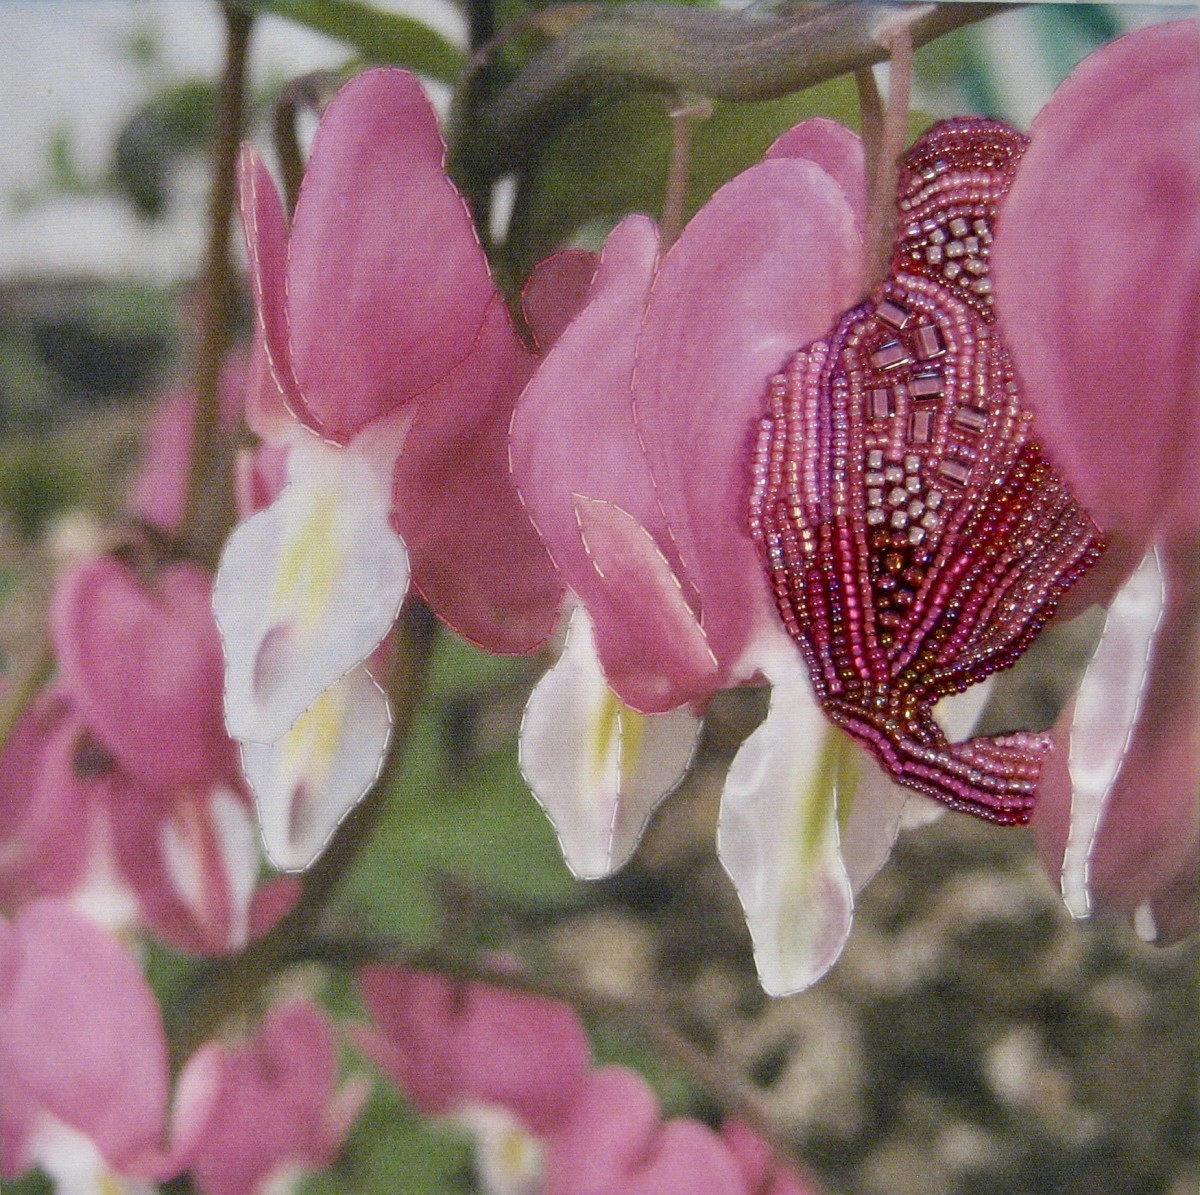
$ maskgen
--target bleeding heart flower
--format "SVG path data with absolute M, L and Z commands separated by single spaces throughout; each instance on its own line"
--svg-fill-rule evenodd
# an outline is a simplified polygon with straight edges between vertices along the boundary
M 227 653 L 226 716 L 230 731 L 245 747 L 246 769 L 258 801 L 268 854 L 279 868 L 305 868 L 378 774 L 390 732 L 385 697 L 364 663 L 390 629 L 412 579 L 438 615 L 454 629 L 495 652 L 525 653 L 546 638 L 559 596 L 558 582 L 508 480 L 505 429 L 516 395 L 534 367 L 494 286 L 464 202 L 445 172 L 445 149 L 433 111 L 416 80 L 406 72 L 377 69 L 352 80 L 330 103 L 318 128 L 290 231 L 273 181 L 251 149 L 242 154 L 241 197 L 258 323 L 250 371 L 247 416 L 274 455 L 243 467 L 243 493 L 257 505 L 276 487 L 283 453 L 287 483 L 269 505 L 237 528 L 226 547 L 213 597 Z
M 257 887 L 260 854 L 234 745 L 223 728 L 221 705 L 221 649 L 211 608 L 211 582 L 201 569 L 183 563 L 165 567 L 153 579 L 139 577 L 132 567 L 108 556 L 78 562 L 61 580 L 50 621 L 61 678 L 22 719 L 3 756 L 3 767 L 26 779 L 28 796 L 19 823 L 27 886 L 35 892 L 62 894 L 109 926 L 142 924 L 184 949 L 212 953 L 239 948 L 284 912 L 296 893 Z
M 718 191 L 663 256 L 651 221 L 630 216 L 609 237 L 585 307 L 554 344 L 518 404 L 511 432 L 513 473 L 526 505 L 576 601 L 564 656 L 534 691 L 522 731 L 522 767 L 556 826 L 569 864 L 579 876 L 601 876 L 626 861 L 652 808 L 686 770 L 698 728 L 697 706 L 719 688 L 767 679 L 772 683 L 771 713 L 734 760 L 723 796 L 719 850 L 746 907 L 763 985 L 775 994 L 804 988 L 832 965 L 849 931 L 853 887 L 862 886 L 887 855 L 908 796 L 825 721 L 802 660 L 781 623 L 749 526 L 750 471 L 768 380 L 797 348 L 823 333 L 859 291 L 863 254 L 863 151 L 857 137 L 831 122 L 817 119 L 793 129 L 756 165 Z
M 442 976 L 398 967 L 368 967 L 360 974 L 360 988 L 375 1025 L 360 1032 L 358 1042 L 424 1114 L 452 1116 L 476 1138 L 480 1182 L 488 1195 L 749 1195 L 771 1179 L 771 1193 L 797 1195 L 810 1188 L 790 1183 L 789 1171 L 773 1164 L 768 1149 L 748 1130 L 731 1123 L 720 1135 L 688 1117 L 663 1121 L 657 1097 L 638 1073 L 621 1066 L 590 1067 L 588 1040 L 576 1013 L 562 1002 L 481 982 L 458 984 Z
M 1170 940 L 1196 928 L 1200 904 L 1200 572 L 1200 326 L 1200 34 L 1191 20 L 1145 28 L 1091 54 L 1036 117 L 993 249 L 998 312 L 1041 440 L 1110 542 L 1109 553 L 1081 590 L 1110 607 L 1103 637 L 1078 695 L 1056 728 L 1057 750 L 1040 793 L 1039 841 L 1049 870 L 1060 877 L 1068 907 L 1080 917 L 1095 908 L 1142 914 L 1142 929 Z
M 130 501 L 132 512 L 161 531 L 177 533 L 183 525 L 197 404 L 194 392 L 184 386 L 167 391 L 158 401 L 143 449 L 141 465 Z M 241 415 L 245 383 L 244 361 L 230 357 L 219 379 L 219 409 L 222 428 L 230 433 Z
M 183 1170 L 194 1146 L 198 1128 L 209 1115 L 211 1094 L 202 1082 L 180 1080 L 170 1145 L 165 1144 L 169 1089 L 166 1039 L 157 1003 L 134 959 L 115 938 L 61 902 L 39 900 L 23 908 L 11 922 L 0 921 L 0 1074 L 5 1084 L 0 1106 L 0 1174 L 13 1178 L 38 1165 L 54 1178 L 63 1192 L 88 1190 L 146 1192 Z
M 364 1080 L 351 1080 L 338 1087 L 336 1040 L 328 1016 L 311 1002 L 296 997 L 273 1006 L 251 1039 L 236 1045 L 209 1042 L 189 1064 L 204 1071 L 205 1083 L 213 1090 L 212 1111 L 197 1133 L 189 1161 L 192 1177 L 202 1195 L 253 1195 L 270 1190 L 289 1190 L 305 1174 L 333 1164 L 369 1092 Z

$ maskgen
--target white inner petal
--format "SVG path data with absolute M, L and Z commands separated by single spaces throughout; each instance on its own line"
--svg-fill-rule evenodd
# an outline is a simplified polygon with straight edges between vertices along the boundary
M 578 879 L 594 879 L 612 873 L 630 858 L 655 807 L 679 783 L 692 760 L 701 721 L 687 706 L 658 715 L 643 715 L 627 707 L 608 686 L 597 657 L 592 625 L 585 609 L 580 605 L 573 611 L 562 656 L 537 684 L 525 710 L 520 739 L 520 762 L 525 779 L 554 824 L 567 865 Z

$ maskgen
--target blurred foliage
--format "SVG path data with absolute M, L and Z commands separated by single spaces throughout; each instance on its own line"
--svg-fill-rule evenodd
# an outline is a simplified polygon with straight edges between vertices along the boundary
M 163 88 L 134 112 L 117 137 L 112 156 L 112 181 L 118 192 L 128 197 L 141 215 L 152 218 L 161 215 L 167 204 L 168 186 L 173 168 L 184 155 L 200 152 L 206 148 L 213 132 L 217 90 L 210 80 L 192 79 L 175 83 Z
M 413 946 L 430 943 L 447 931 L 442 880 L 481 899 L 545 907 L 577 897 L 578 890 L 563 862 L 552 827 L 521 779 L 516 759 L 514 722 L 511 736 L 477 755 L 463 750 L 458 704 L 466 695 L 517 683 L 527 672 L 522 664 L 489 656 L 448 634 L 440 635 L 432 680 L 418 711 L 403 765 L 388 792 L 386 810 L 376 834 L 361 852 L 341 891 L 341 900 L 355 909 L 354 925 L 398 936 Z
M 275 15 L 344 41 L 369 60 L 403 66 L 446 83 L 455 81 L 464 63 L 463 53 L 439 33 L 417 19 L 355 0 L 236 0 L 237 7 L 255 13 Z
M 0 289 L 0 434 L 19 435 L 61 426 L 75 416 L 122 404 L 159 388 L 178 357 L 180 337 L 177 296 L 170 290 L 154 286 L 97 284 L 86 281 L 14 283 Z
M 530 681 L 530 665 L 488 656 L 443 632 L 402 768 L 389 788 L 384 818 L 339 891 L 333 913 L 364 933 L 382 933 L 416 949 L 436 941 L 466 950 L 501 947 L 507 919 L 543 924 L 601 897 L 569 876 L 550 825 L 521 779 L 514 746 L 521 696 Z M 35 535 L 57 512 L 94 499 L 112 480 L 97 462 L 101 449 L 26 434 L 65 409 L 84 407 L 94 418 L 96 400 L 144 391 L 160 379 L 178 344 L 172 296 L 152 287 L 99 287 L 0 302 L 0 431 L 0 509 L 24 535 Z M 596 244 L 610 225 L 630 210 L 659 215 L 671 141 L 668 109 L 661 98 L 639 95 L 596 102 L 547 135 L 522 174 L 505 254 L 514 280 L 549 250 L 572 238 Z M 931 990 L 878 997 L 864 1031 L 888 1046 L 871 1053 L 882 1074 L 872 1096 L 878 1121 L 901 1115 L 890 1104 L 902 1082 L 918 1080 L 984 1123 L 996 1113 L 977 1070 L 980 1010 L 1020 959 L 1006 930 L 982 979 L 943 976 Z M 55 129 L 48 148 L 47 183 L 53 194 L 79 194 L 114 186 L 149 217 L 166 211 L 178 162 L 204 149 L 212 132 L 215 91 L 207 79 L 162 80 L 121 131 L 113 148 L 111 175 L 98 184 L 79 169 L 69 128 Z M 421 1119 L 387 1085 L 379 1084 L 339 1165 L 305 1182 L 306 1195 L 465 1195 L 472 1190 L 469 1146 L 457 1132 Z M 818 113 L 856 127 L 859 107 L 853 82 L 843 77 L 801 94 L 755 104 L 714 103 L 711 118 L 694 122 L 687 216 L 795 122 Z M 438 33 L 410 17 L 353 0 L 237 0 L 241 8 L 295 22 L 339 39 L 364 60 L 405 65 L 445 83 L 459 78 L 466 56 Z M 987 42 L 974 28 L 955 32 L 917 52 L 917 78 L 927 94 L 952 95 L 975 111 L 1002 115 Z M 1057 78 L 1116 29 L 1111 13 L 1094 5 L 1042 7 L 1032 16 L 1047 69 Z M 698 1094 L 690 1079 L 634 1034 L 608 1023 L 590 1025 L 596 1060 L 634 1066 L 651 1080 L 670 1113 L 697 1112 Z M 202 964 L 150 942 L 142 959 L 164 1007 L 178 1003 Z M 526 32 L 497 57 L 492 84 L 510 79 L 545 36 Z M 343 973 L 326 978 L 321 996 L 344 1019 L 362 1015 L 350 979 Z M 989 944 L 986 924 L 955 945 L 962 972 Z M 929 885 L 941 858 L 934 847 L 908 847 L 913 869 Z M 498 28 L 547 6 L 502 0 L 494 8 Z M 1109 1030 L 1082 1020 L 1064 1039 L 1064 1052 Z M 52 1187 L 37 1175 L 5 1187 L 16 1195 L 45 1195 Z M 148 38 L 128 48 L 145 67 L 159 63 L 157 48 Z M 1183 1152 L 1196 1127 L 1190 1123 L 1176 1130 Z M 1042 1167 L 1053 1143 L 1031 1157 Z M 909 945 L 907 939 L 888 946 L 898 957 Z M 498 715 L 481 731 L 483 708 Z M 880 901 L 885 876 L 867 900 Z M 1019 1181 L 1036 1180 L 1032 1161 Z M 890 871 L 899 876 L 904 849 Z
M 518 276 L 524 276 L 535 262 L 582 230 L 602 233 L 629 211 L 659 215 L 671 148 L 671 121 L 663 98 L 639 93 L 625 98 L 593 102 L 578 117 L 550 133 L 520 180 L 518 197 L 506 249 Z M 846 76 L 792 97 L 742 105 L 716 101 L 710 118 L 693 122 L 691 167 L 684 214 L 690 217 L 722 183 L 754 163 L 780 134 L 807 116 L 823 115 L 855 127 L 858 123 L 858 102 L 853 80 Z
M 354 1137 L 337 1164 L 325 1172 L 309 1177 L 302 1188 L 305 1195 L 416 1195 L 471 1195 L 476 1189 L 471 1180 L 471 1148 L 467 1138 L 446 1125 L 422 1119 L 390 1088 L 381 1084 L 376 1087 L 359 1120 Z
M 32 540 L 57 516 L 83 503 L 94 483 L 87 460 L 78 452 L 67 451 L 40 441 L 23 439 L 18 441 L 8 440 L 0 444 L 0 514 L 9 518 L 22 536 Z

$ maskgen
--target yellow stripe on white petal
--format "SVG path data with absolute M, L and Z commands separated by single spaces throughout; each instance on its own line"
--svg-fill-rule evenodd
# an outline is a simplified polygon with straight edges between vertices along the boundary
M 45 1171 L 53 1179 L 56 1195 L 157 1195 L 157 1187 L 146 1181 L 119 1175 L 113 1171 L 93 1141 L 85 1135 L 52 1115 L 43 1112 L 27 1144 L 30 1161 Z
M 690 764 L 701 722 L 688 706 L 656 715 L 643 715 L 624 705 L 608 686 L 597 657 L 591 621 L 582 605 L 573 611 L 562 656 L 537 684 L 526 707 L 520 738 L 520 758 L 523 775 L 555 827 L 567 866 L 578 879 L 603 878 L 623 865 L 633 853 L 654 807 L 678 785 Z
M 1068 910 L 1077 918 L 1089 916 L 1091 908 L 1088 872 L 1091 854 L 1106 802 L 1124 758 L 1141 706 L 1155 633 L 1161 621 L 1165 604 L 1165 585 L 1157 552 L 1152 549 L 1111 603 L 1099 644 L 1078 690 L 1070 736 L 1069 768 L 1072 788 L 1070 823 L 1061 876 L 1061 888 Z
M 853 907 L 852 886 L 840 853 L 837 807 L 839 788 L 849 790 L 857 783 L 858 751 L 847 737 L 828 722 L 814 698 L 801 657 L 790 642 L 777 642 L 760 665 L 773 684 L 768 718 L 745 740 L 730 769 L 722 798 L 718 838 L 719 857 L 738 891 L 752 938 L 760 982 L 769 995 L 781 996 L 802 990 L 820 978 L 840 955 L 850 930 Z
M 242 765 L 255 797 L 264 848 L 273 866 L 282 871 L 302 871 L 317 859 L 339 824 L 366 794 L 378 778 L 390 737 L 390 718 L 386 697 L 365 667 L 359 666 L 328 688 L 277 742 L 269 744 L 247 742 L 242 745 Z
M 454 1117 L 474 1138 L 477 1175 L 483 1195 L 538 1195 L 542 1190 L 543 1151 L 541 1142 L 516 1115 L 499 1105 L 470 1103 L 459 1108 Z
M 327 687 L 369 656 L 393 624 L 409 584 L 407 549 L 390 524 L 391 491 L 381 472 L 354 450 L 314 442 L 294 445 L 289 458 L 289 483 L 274 503 L 237 527 L 225 546 L 214 589 L 214 606 L 226 654 L 226 722 L 232 737 L 267 744 L 279 738 Z

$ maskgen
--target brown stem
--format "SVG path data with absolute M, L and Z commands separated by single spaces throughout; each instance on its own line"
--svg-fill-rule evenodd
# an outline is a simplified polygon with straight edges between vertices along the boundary
M 276 102 L 273 124 L 273 141 L 279 161 L 284 185 L 286 209 L 289 214 L 294 212 L 304 172 L 304 159 L 297 132 L 297 117 L 307 111 L 320 115 L 338 81 L 336 76 L 326 71 L 315 71 L 294 78 L 282 89 Z
M 672 128 L 672 139 L 669 166 L 665 184 L 660 226 L 663 253 L 677 240 L 683 228 L 686 194 L 689 177 L 691 150 L 691 123 L 693 119 L 706 119 L 712 112 L 711 104 L 701 101 L 675 103 L 669 111 Z
M 878 177 L 883 135 L 884 107 L 873 68 L 865 67 L 855 72 L 855 81 L 858 94 L 862 132 L 866 158 L 865 167 L 868 192 L 868 210 L 872 210 L 874 199 L 874 189 Z
M 233 446 L 230 438 L 222 434 L 219 417 L 220 375 L 229 340 L 229 317 L 233 295 L 230 255 L 231 226 L 236 196 L 236 167 L 246 102 L 246 69 L 253 16 L 227 3 L 221 5 L 226 27 L 225 65 L 217 102 L 208 239 L 201 290 L 199 345 L 195 374 L 197 402 L 188 481 L 184 538 L 193 557 L 212 564 L 234 519 L 232 474 Z
M 0 752 L 2 752 L 18 720 L 53 675 L 54 659 L 49 643 L 42 643 L 33 660 L 23 668 L 5 692 L 0 705 Z
M 887 107 L 884 113 L 878 155 L 870 185 L 868 215 L 865 289 L 869 291 L 887 276 L 894 236 L 894 207 L 900 160 L 907 143 L 913 57 L 913 41 L 910 26 L 900 22 L 887 35 L 891 53 Z
M 743 12 L 668 4 L 633 3 L 609 6 L 579 22 L 541 51 L 460 133 L 457 157 L 483 183 L 519 166 L 554 126 L 576 114 L 589 99 L 600 94 L 646 90 L 740 101 L 777 98 L 886 59 L 886 31 L 900 20 L 910 25 L 914 44 L 922 45 L 958 26 L 984 18 L 1010 6 L 991 4 L 834 3 L 781 7 L 777 13 Z

